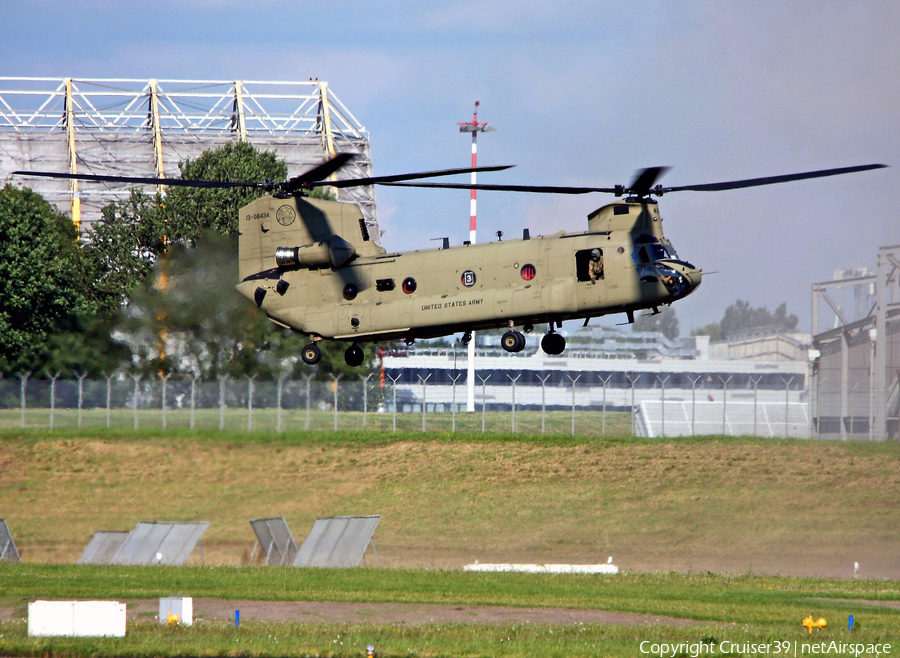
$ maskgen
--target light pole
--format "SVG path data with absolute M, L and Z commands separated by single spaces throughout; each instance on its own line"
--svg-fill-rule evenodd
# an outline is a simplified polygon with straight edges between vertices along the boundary
M 477 133 L 482 132 L 488 132 L 496 130 L 483 122 L 478 122 L 477 114 L 480 103 L 476 100 L 472 121 L 458 124 L 461 133 L 471 133 L 472 137 L 471 160 L 471 166 L 474 170 L 477 166 Z M 474 412 L 475 408 L 474 401 L 474 386 L 475 372 L 474 363 L 475 341 L 475 332 L 470 332 L 471 337 L 467 347 L 467 412 Z M 472 245 L 476 244 L 476 191 L 475 187 L 477 178 L 476 171 L 471 172 L 471 183 L 474 187 L 471 191 L 470 210 L 470 230 L 469 241 Z

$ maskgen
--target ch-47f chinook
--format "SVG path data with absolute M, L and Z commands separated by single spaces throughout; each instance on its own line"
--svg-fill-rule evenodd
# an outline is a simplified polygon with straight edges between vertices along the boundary
M 353 156 L 342 154 L 284 183 L 245 183 L 27 172 L 14 173 L 88 180 L 208 187 L 256 187 L 267 193 L 239 211 L 239 292 L 257 305 L 274 322 L 312 338 L 300 355 L 307 364 L 316 364 L 321 355 L 317 342 L 324 339 L 349 342 L 344 358 L 351 365 L 360 365 L 364 358 L 360 343 L 438 337 L 461 332 L 466 343 L 475 329 L 507 328 L 500 341 L 507 352 L 520 352 L 525 346 L 524 334 L 538 325 L 548 326 L 540 345 L 547 354 L 562 354 L 566 340 L 555 331 L 564 321 L 624 312 L 631 323 L 636 311 L 650 309 L 654 313 L 693 292 L 701 283 L 703 270 L 678 257 L 664 233 L 656 197 L 674 191 L 720 191 L 865 171 L 886 166 L 873 164 L 719 183 L 672 187 L 655 184 L 665 167 L 640 170 L 630 185 L 604 188 L 417 182 L 411 180 L 471 172 L 498 171 L 505 166 L 326 181 Z M 374 184 L 439 188 L 573 194 L 600 192 L 622 198 L 589 214 L 587 231 L 531 237 L 526 228 L 521 239 L 456 246 L 406 252 L 387 252 L 371 236 L 360 209 L 355 204 L 311 198 L 306 192 L 317 187 L 350 187 Z

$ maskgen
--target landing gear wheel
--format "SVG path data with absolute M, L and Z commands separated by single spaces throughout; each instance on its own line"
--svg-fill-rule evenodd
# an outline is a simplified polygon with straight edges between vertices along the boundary
M 555 333 L 548 333 L 541 339 L 541 346 L 544 352 L 550 355 L 558 355 L 562 353 L 567 345 L 565 339 L 562 335 Z
M 526 341 L 524 335 L 516 331 L 506 331 L 501 338 L 501 344 L 504 350 L 511 353 L 520 352 L 525 347 Z
M 364 353 L 361 347 L 357 345 L 353 345 L 345 351 L 345 361 L 349 366 L 354 367 L 361 365 L 364 360 Z
M 321 352 L 319 348 L 315 343 L 311 343 L 303 348 L 301 352 L 301 357 L 304 362 L 309 365 L 315 365 L 321 359 Z

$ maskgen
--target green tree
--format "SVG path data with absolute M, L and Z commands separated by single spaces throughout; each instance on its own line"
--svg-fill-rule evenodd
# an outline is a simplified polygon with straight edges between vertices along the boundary
M 273 324 L 250 302 L 238 294 L 233 287 L 238 278 L 236 236 L 222 236 L 208 229 L 200 235 L 192 248 L 183 244 L 173 245 L 147 278 L 133 290 L 116 331 L 118 337 L 131 348 L 133 370 L 148 374 L 164 371 L 213 379 L 224 374 L 233 377 L 252 375 L 274 379 L 283 374 L 294 375 L 309 371 L 298 356 L 309 338 Z M 355 381 L 363 370 L 345 365 L 343 354 L 346 344 L 322 342 L 322 359 L 315 369 L 320 378 L 342 373 L 346 381 Z M 374 357 L 376 348 L 368 348 L 367 353 Z
M 19 188 L 7 185 L 0 192 L 0 369 L 6 372 L 33 370 L 44 367 L 53 349 L 51 337 L 81 331 L 83 319 L 94 315 L 99 309 L 90 295 L 90 270 L 79 247 L 74 226 L 69 218 L 55 209 L 41 196 L 28 188 Z
M 162 206 L 163 201 L 160 195 L 149 195 L 135 188 L 127 199 L 103 208 L 101 220 L 93 223 L 86 252 L 91 268 L 94 296 L 98 305 L 103 309 L 113 311 L 118 308 L 132 289 L 149 274 L 153 265 L 164 253 L 167 246 L 167 227 Z
M 674 309 L 670 306 L 662 308 L 661 312 L 657 314 L 646 314 L 636 317 L 631 329 L 636 332 L 657 332 L 662 333 L 667 339 L 674 340 L 679 336 L 679 323 Z
M 169 236 L 172 241 L 185 241 L 192 244 L 204 229 L 210 229 L 222 235 L 237 234 L 239 209 L 260 196 L 260 190 L 251 187 L 219 188 L 194 188 L 173 186 L 168 189 L 164 203 L 164 213 L 168 224 Z M 287 175 L 287 165 L 274 152 L 258 150 L 247 142 L 230 142 L 220 147 L 203 152 L 198 158 L 180 163 L 181 179 L 233 182 L 245 182 L 260 183 L 268 181 L 283 182 Z
M 714 340 L 724 340 L 742 334 L 766 331 L 770 332 L 787 331 L 794 331 L 799 321 L 797 315 L 787 313 L 786 303 L 782 303 L 772 313 L 765 307 L 752 308 L 748 301 L 738 300 L 726 309 L 722 320 L 718 323 L 712 323 L 694 330 L 692 335 L 708 335 Z
M 78 330 L 51 335 L 48 342 L 49 350 L 43 369 L 45 375 L 60 374 L 65 377 L 84 375 L 93 376 L 105 376 L 121 367 L 129 359 L 130 353 L 126 347 L 112 339 L 111 335 L 117 315 L 107 313 L 80 317 Z
M 265 366 L 264 349 L 269 321 L 232 288 L 237 280 L 237 242 L 234 236 L 221 236 L 208 230 L 198 238 L 193 248 L 180 244 L 173 245 L 152 271 L 131 293 L 128 305 L 122 309 L 122 319 L 116 329 L 118 337 L 131 348 L 133 369 L 142 372 L 170 371 L 213 379 L 221 375 L 260 374 L 260 366 Z
M 193 245 L 202 231 L 209 229 L 224 235 L 236 234 L 239 209 L 259 196 L 260 190 L 253 188 L 201 188 L 169 186 L 165 196 L 133 190 L 127 199 L 105 207 L 102 212 L 103 218 L 92 226 L 89 248 L 97 301 L 106 308 L 117 307 L 132 289 L 150 273 L 152 267 L 170 246 L 183 243 Z M 260 151 L 248 143 L 228 143 L 223 146 L 205 151 L 196 159 L 188 159 L 180 164 L 182 179 L 239 182 L 283 181 L 287 173 L 287 165 L 272 152 Z

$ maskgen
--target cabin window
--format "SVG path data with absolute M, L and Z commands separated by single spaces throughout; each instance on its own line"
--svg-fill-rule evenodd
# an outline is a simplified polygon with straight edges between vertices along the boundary
M 586 282 L 600 280 L 604 280 L 604 265 L 602 249 L 596 248 L 577 251 L 575 255 L 576 261 L 576 272 L 577 280 Z
M 621 204 L 614 206 L 614 215 L 623 215 L 629 213 L 629 206 Z

